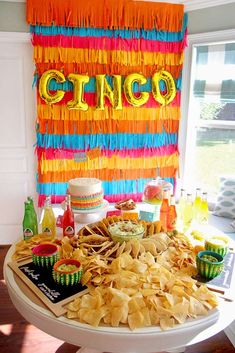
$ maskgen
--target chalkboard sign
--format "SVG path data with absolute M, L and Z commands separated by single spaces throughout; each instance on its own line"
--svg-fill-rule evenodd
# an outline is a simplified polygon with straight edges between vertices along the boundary
M 205 283 L 208 285 L 217 287 L 222 289 L 227 290 L 231 289 L 233 272 L 235 261 L 235 253 L 231 252 L 230 252 L 225 256 L 224 261 L 224 268 L 221 274 L 213 279 L 209 280 L 206 279 L 198 275 L 196 278 L 199 282 Z
M 71 286 L 60 285 L 55 282 L 52 276 L 52 270 L 42 270 L 32 262 L 28 263 L 29 264 L 18 266 L 19 270 L 23 272 L 25 276 L 27 276 L 39 289 L 52 303 L 57 303 L 73 295 L 85 290 L 86 288 L 79 283 L 75 285 Z
M 56 316 L 60 316 L 66 313 L 66 309 L 64 306 L 74 299 L 77 296 L 85 294 L 88 290 L 86 286 L 82 286 L 80 283 L 70 286 L 60 285 L 53 280 L 52 274 L 52 270 L 46 269 L 46 270 L 39 267 L 34 264 L 31 259 L 20 263 L 14 262 L 8 264 L 18 276 L 36 295 Z

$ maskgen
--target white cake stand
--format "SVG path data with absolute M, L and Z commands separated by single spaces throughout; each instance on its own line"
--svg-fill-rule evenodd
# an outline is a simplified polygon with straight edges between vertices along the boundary
M 104 216 L 105 211 L 109 205 L 108 201 L 107 200 L 103 200 L 103 202 L 102 206 L 96 209 L 90 210 L 74 210 L 73 208 L 73 212 L 75 216 L 75 222 L 83 224 L 92 223 L 99 220 L 100 219 L 102 219 L 105 215 Z

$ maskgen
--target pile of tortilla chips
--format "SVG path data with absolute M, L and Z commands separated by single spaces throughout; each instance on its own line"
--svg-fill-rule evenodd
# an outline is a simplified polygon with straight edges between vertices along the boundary
M 35 246 L 40 244 L 43 243 L 47 243 L 54 242 L 54 240 L 55 240 L 53 236 L 47 236 L 44 234 L 38 234 L 34 236 L 26 241 L 24 240 L 19 241 L 15 246 L 15 251 L 13 255 L 12 256 L 12 260 L 17 260 L 22 259 L 28 257 L 32 255 L 32 250 Z
M 132 239 L 121 244 L 113 242 L 108 231 L 108 225 L 116 221 L 120 221 L 120 217 L 114 216 L 103 220 L 93 225 L 86 226 L 75 236 L 71 239 L 64 237 L 60 249 L 60 258 L 76 258 L 81 262 L 83 269 L 82 284 L 88 287 L 89 293 L 76 299 L 68 305 L 67 317 L 93 326 L 104 325 L 116 326 L 127 325 L 131 330 L 141 327 L 156 325 L 160 326 L 164 330 L 184 322 L 189 318 L 195 318 L 201 315 L 205 315 L 217 305 L 216 296 L 203 285 L 199 285 L 191 276 L 197 274 L 194 249 L 185 235 L 178 233 L 170 237 L 164 233 L 159 233 L 159 223 L 145 223 L 146 234 L 142 240 Z M 31 255 L 31 249 L 36 245 L 43 242 L 56 241 L 43 235 L 36 235 L 27 242 L 22 241 L 16 245 L 16 251 L 12 258 L 16 259 Z
M 63 239 L 62 252 L 67 248 L 69 256 L 79 259 L 83 265 L 84 273 L 81 284 L 88 285 L 89 292 L 68 305 L 68 318 L 77 319 L 81 322 L 96 326 L 104 324 L 116 327 L 120 325 L 128 325 L 131 330 L 152 325 L 158 325 L 164 330 L 182 323 L 187 319 L 207 314 L 210 309 L 214 308 L 217 304 L 216 296 L 203 285 L 198 286 L 196 281 L 190 277 L 197 272 L 195 262 L 195 255 L 193 247 L 182 233 L 169 237 L 164 233 L 150 235 L 140 240 L 132 239 L 121 244 L 115 244 L 108 238 L 108 234 L 103 228 L 103 244 L 101 240 L 102 234 L 89 233 L 89 228 L 84 230 L 79 238 L 74 240 L 77 248 L 73 251 L 68 239 Z
M 160 325 L 161 329 L 167 329 L 177 324 L 184 323 L 187 318 L 194 318 L 200 315 L 206 315 L 208 311 L 217 305 L 216 297 L 203 285 L 198 287 L 195 280 L 184 274 L 174 274 L 161 265 L 156 262 L 153 255 L 148 252 L 140 254 L 139 259 L 134 259 L 130 254 L 124 253 L 112 261 L 104 273 L 100 274 L 100 281 L 99 286 L 89 286 L 90 290 L 89 294 L 84 295 L 68 305 L 67 318 L 77 319 L 83 323 L 87 323 L 93 326 L 97 326 L 101 324 L 107 324 L 116 327 L 120 325 L 128 325 L 131 330 L 141 327 L 156 325 Z

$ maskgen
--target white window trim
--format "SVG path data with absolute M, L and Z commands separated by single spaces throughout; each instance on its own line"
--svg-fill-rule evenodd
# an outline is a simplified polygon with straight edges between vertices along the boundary
M 182 84 L 181 107 L 181 119 L 179 133 L 179 141 L 178 143 L 180 155 L 180 171 L 179 175 L 180 179 L 179 186 L 183 185 L 187 185 L 189 178 L 188 172 L 185 167 L 188 163 L 190 161 L 192 149 L 190 148 L 193 145 L 189 142 L 195 141 L 195 132 L 193 128 L 194 124 L 193 120 L 188 121 L 189 111 L 190 93 L 192 90 L 192 61 L 193 51 L 194 45 L 201 45 L 223 43 L 223 42 L 234 41 L 235 37 L 235 28 L 230 30 L 202 33 L 190 35 L 188 37 L 188 46 L 185 51 L 184 63 L 182 77 Z

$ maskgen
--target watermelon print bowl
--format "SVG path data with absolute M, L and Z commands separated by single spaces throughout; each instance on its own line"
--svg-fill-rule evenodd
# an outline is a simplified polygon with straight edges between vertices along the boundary
M 54 279 L 57 283 L 62 285 L 71 286 L 80 282 L 82 276 L 82 272 L 83 272 L 81 264 L 78 260 L 74 259 L 63 259 L 58 261 L 54 264 L 54 265 L 52 274 Z
M 207 279 L 212 279 L 218 276 L 223 271 L 224 265 L 224 261 L 223 256 L 215 252 L 214 252 L 206 250 L 205 251 L 201 251 L 197 254 L 196 259 L 197 268 L 199 275 Z
M 214 236 L 209 237 L 211 238 L 206 239 L 205 244 L 205 249 L 211 251 L 215 252 L 219 254 L 223 257 L 228 253 L 229 249 L 229 239 L 227 236 L 221 235 L 216 235 Z
M 32 257 L 33 263 L 37 266 L 48 268 L 52 268 L 54 264 L 58 261 L 59 257 L 59 251 L 57 245 L 52 243 L 43 243 L 38 245 L 32 249 Z

